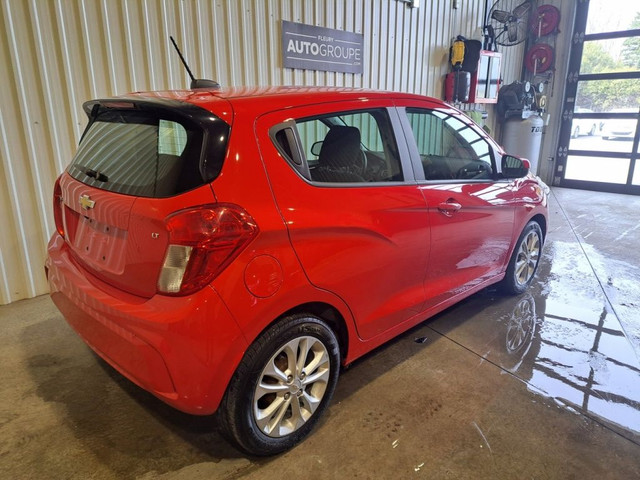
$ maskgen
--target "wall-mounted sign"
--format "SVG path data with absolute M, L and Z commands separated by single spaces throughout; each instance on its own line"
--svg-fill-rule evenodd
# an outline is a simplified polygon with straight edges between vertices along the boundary
M 363 74 L 363 35 L 350 32 L 286 21 L 282 22 L 282 49 L 285 68 L 293 68 Z

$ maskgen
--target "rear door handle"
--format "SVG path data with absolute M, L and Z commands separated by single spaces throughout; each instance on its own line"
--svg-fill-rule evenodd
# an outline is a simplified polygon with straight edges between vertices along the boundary
M 438 210 L 445 215 L 451 217 L 462 208 L 462 205 L 452 200 L 448 200 L 448 201 L 440 203 L 438 206 Z

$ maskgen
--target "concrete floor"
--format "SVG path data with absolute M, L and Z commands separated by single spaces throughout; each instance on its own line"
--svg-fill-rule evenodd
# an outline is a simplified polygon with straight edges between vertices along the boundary
M 537 280 L 528 293 L 516 298 L 500 296 L 494 289 L 485 290 L 412 330 L 359 361 L 342 373 L 332 407 L 313 435 L 298 447 L 279 457 L 263 459 L 246 458 L 218 437 L 213 419 L 182 415 L 130 383 L 90 352 L 66 324 L 47 296 L 0 307 L 0 479 L 187 479 L 350 478 L 367 479 L 446 478 L 571 479 L 640 478 L 640 197 L 554 189 L 551 201 L 551 228 Z

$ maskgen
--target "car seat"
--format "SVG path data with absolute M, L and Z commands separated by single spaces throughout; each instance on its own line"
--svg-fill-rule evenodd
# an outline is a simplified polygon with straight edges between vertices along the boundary
M 361 134 L 359 129 L 355 127 L 345 126 L 332 126 L 324 138 L 318 158 L 318 165 L 312 172 L 312 180 L 322 182 L 365 182 L 364 178 L 357 172 L 363 168 L 364 164 L 364 155 L 360 147 Z

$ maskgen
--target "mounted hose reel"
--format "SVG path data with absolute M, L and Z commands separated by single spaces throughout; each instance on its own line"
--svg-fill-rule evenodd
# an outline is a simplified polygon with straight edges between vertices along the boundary
M 543 43 L 539 43 L 532 46 L 525 55 L 525 68 L 534 75 L 545 72 L 554 65 L 554 50 L 550 45 Z

